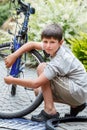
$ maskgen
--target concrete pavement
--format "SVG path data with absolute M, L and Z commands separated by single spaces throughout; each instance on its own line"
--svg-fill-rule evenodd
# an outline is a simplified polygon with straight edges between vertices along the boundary
M 43 102 L 35 111 L 30 114 L 29 114 L 23 118 L 9 119 L 0 119 L 0 130 L 39 130 L 37 129 L 42 130 L 46 130 L 45 125 L 46 124 L 34 122 L 30 121 L 31 116 L 34 114 L 38 114 L 43 108 Z M 59 127 L 58 125 L 57 130 L 87 130 L 87 122 L 73 122 L 69 123 L 63 123 L 59 124 Z M 65 116 L 63 115 L 67 112 L 69 112 L 69 107 L 68 105 L 60 104 L 55 104 L 57 108 L 58 112 L 59 110 L 60 116 Z M 80 115 L 82 116 L 86 116 L 87 114 L 87 107 L 85 110 L 80 113 L 79 112 L 79 117 Z

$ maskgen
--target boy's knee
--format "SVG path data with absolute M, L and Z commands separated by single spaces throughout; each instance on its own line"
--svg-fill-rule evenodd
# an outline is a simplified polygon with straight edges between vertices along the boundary
M 44 62 L 42 63 L 40 63 L 37 68 L 37 73 L 40 74 L 43 72 L 46 65 L 46 63 Z

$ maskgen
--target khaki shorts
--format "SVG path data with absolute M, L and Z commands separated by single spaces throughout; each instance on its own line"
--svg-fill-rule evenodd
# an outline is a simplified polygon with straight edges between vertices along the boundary
M 70 93 L 69 88 L 69 79 L 65 77 L 57 77 L 59 76 L 55 77 L 52 81 L 51 79 L 51 87 L 53 95 L 53 97 L 54 101 L 64 103 L 64 104 L 68 104 L 72 106 L 77 106 L 81 105 L 79 102 L 74 99 Z

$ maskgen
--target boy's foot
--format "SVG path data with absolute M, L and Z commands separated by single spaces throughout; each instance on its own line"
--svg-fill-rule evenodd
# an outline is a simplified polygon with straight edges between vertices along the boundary
M 55 114 L 54 115 L 48 114 L 43 110 L 37 115 L 35 115 L 31 117 L 31 119 L 32 121 L 43 122 L 53 118 L 59 118 L 59 113 L 58 112 Z
M 70 114 L 67 113 L 66 112 L 65 117 L 74 116 L 74 117 L 80 112 L 85 109 L 86 105 L 86 103 L 85 103 L 81 105 L 76 107 L 77 108 L 72 108 L 71 106 L 70 110 Z

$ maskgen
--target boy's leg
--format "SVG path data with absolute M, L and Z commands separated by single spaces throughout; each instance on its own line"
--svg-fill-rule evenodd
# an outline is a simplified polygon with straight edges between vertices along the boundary
M 50 81 L 49 81 L 43 86 L 41 86 L 41 90 L 43 94 L 44 100 L 44 112 L 42 112 L 38 115 L 34 116 L 33 115 L 31 119 L 35 121 L 46 121 L 48 119 L 53 118 L 57 118 L 59 115 L 56 110 L 54 105 L 52 91 L 50 85 Z M 38 73 L 39 76 L 43 71 L 46 65 L 46 63 L 41 63 L 37 69 Z
M 66 77 L 58 77 L 54 78 L 51 82 L 51 86 L 53 94 L 54 97 L 56 102 L 59 102 L 70 105 L 71 106 L 70 109 L 70 114 L 66 114 L 67 117 L 67 115 L 70 116 L 68 115 L 72 116 L 76 116 L 80 111 L 84 110 L 85 106 L 86 108 L 86 103 L 84 102 L 85 103 L 80 103 L 75 99 L 73 98 L 70 92 L 69 87 L 70 84 L 68 83 L 70 83 L 68 78 Z
M 41 63 L 37 68 L 37 72 L 38 76 L 42 73 L 46 65 L 45 61 L 44 63 Z M 35 96 L 37 96 L 41 90 L 41 87 L 34 89 Z
M 50 82 L 46 83 L 44 86 L 40 87 L 42 88 L 42 91 L 44 99 L 44 111 L 49 114 L 56 114 L 56 110 L 54 104 L 52 92 L 50 85 Z
M 55 114 L 56 112 L 56 110 L 54 106 L 53 98 L 52 91 L 50 85 L 50 81 L 47 81 L 49 82 L 45 84 L 45 85 L 40 87 L 39 90 L 41 89 L 42 93 L 43 93 L 44 101 L 44 109 L 47 113 L 51 114 Z M 46 63 L 42 63 L 38 66 L 37 71 L 38 75 L 39 75 L 43 72 L 46 65 Z

